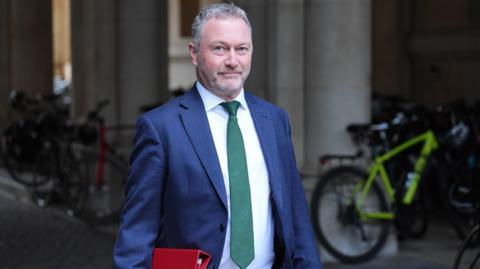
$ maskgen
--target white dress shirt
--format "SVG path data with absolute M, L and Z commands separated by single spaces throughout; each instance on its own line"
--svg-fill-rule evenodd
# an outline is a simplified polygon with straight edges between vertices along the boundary
M 275 257 L 273 244 L 274 234 L 274 228 L 270 198 L 270 187 L 268 178 L 268 174 L 262 150 L 248 105 L 245 98 L 243 89 L 240 94 L 234 99 L 241 104 L 237 112 L 237 117 L 244 141 L 247 162 L 252 206 L 255 258 L 248 267 L 254 269 L 271 269 Z M 206 90 L 197 80 L 196 86 L 203 101 L 224 179 L 228 203 L 228 220 L 226 234 L 221 262 L 219 269 L 236 269 L 239 267 L 230 259 L 230 197 L 227 152 L 227 126 L 229 115 L 220 104 L 226 101 Z

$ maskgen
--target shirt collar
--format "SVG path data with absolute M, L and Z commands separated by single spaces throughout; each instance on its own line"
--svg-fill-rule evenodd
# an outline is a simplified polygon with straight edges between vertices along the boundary
M 196 86 L 204 104 L 205 109 L 207 112 L 215 108 L 222 103 L 226 101 L 225 100 L 215 95 L 208 90 L 198 81 L 196 81 Z M 239 94 L 234 100 L 240 102 L 240 107 L 246 110 L 248 110 L 248 108 L 245 97 L 243 87 L 241 91 Z

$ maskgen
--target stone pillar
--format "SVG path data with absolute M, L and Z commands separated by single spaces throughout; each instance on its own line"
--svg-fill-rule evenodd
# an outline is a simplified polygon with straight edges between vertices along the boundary
M 355 122 L 365 123 L 370 121 L 371 69 L 371 0 L 306 0 L 305 13 L 306 13 L 305 34 L 306 55 L 305 59 L 306 81 L 305 107 L 306 119 L 306 163 L 305 170 L 316 174 L 318 156 L 327 153 L 352 153 L 356 150 L 346 130 L 346 126 L 350 123 Z M 382 255 L 391 255 L 397 251 L 397 243 L 393 234 L 382 251 Z M 322 261 L 328 261 L 333 259 L 328 253 L 322 249 Z
M 106 99 L 110 100 L 110 104 L 102 113 L 107 120 L 107 124 L 129 124 L 134 123 L 142 105 L 168 100 L 168 78 L 167 7 L 166 1 L 145 0 L 137 1 L 107 0 L 103 1 L 87 0 L 72 0 L 72 51 L 74 114 L 78 118 L 94 107 L 97 102 Z
M 71 52 L 72 62 L 72 113 L 75 118 L 83 116 L 95 106 L 96 99 L 95 96 L 95 85 L 94 81 L 96 68 L 95 67 L 95 28 L 96 30 L 95 19 L 96 11 L 95 0 L 71 0 L 71 28 L 72 48 Z M 113 46 L 111 49 L 114 50 Z
M 50 0 L 16 0 L 10 2 L 10 65 L 11 87 L 14 89 L 22 90 L 30 94 L 35 93 L 52 93 L 53 69 L 52 38 L 52 8 Z
M 168 70 L 167 1 L 147 0 L 132 1 L 120 0 L 118 4 L 118 32 L 117 41 L 118 47 L 117 60 L 118 74 L 117 87 L 119 91 L 119 122 L 125 124 L 134 123 L 140 112 L 140 106 L 166 101 L 169 97 L 168 84 Z
M 286 110 L 289 115 L 292 132 L 292 138 L 295 150 L 297 162 L 299 168 L 304 161 L 304 134 L 305 136 L 304 113 L 304 95 L 304 8 L 303 1 L 295 0 L 281 0 L 276 3 L 275 13 L 272 19 L 270 30 L 274 30 L 275 36 L 270 45 L 268 50 L 270 59 L 269 86 L 269 97 L 277 104 Z
M 106 120 L 107 125 L 118 124 L 119 96 L 117 85 L 117 43 L 116 0 L 110 0 L 97 1 L 93 0 L 71 0 L 72 36 L 72 55 L 73 77 L 73 113 L 76 118 L 84 116 L 87 112 L 95 107 L 98 102 L 105 100 L 109 100 L 109 105 L 102 110 L 102 115 Z
M 353 153 L 355 149 L 346 131 L 347 124 L 354 122 L 366 123 L 370 121 L 371 63 L 371 0 L 306 0 L 305 44 L 306 50 L 305 64 L 306 86 L 305 104 L 306 122 L 306 156 L 305 169 L 316 173 L 318 156 L 327 153 Z
M 109 105 L 102 114 L 106 119 L 108 125 L 119 124 L 119 112 L 121 108 L 120 99 L 120 95 L 118 91 L 117 70 L 117 49 L 116 39 L 118 35 L 117 28 L 116 0 L 102 0 L 95 3 L 96 7 L 95 36 L 95 49 L 96 53 L 95 62 L 95 75 L 94 80 L 96 102 L 108 99 L 110 101 Z
M 0 130 L 3 128 L 7 120 L 8 102 L 8 97 L 10 89 L 10 74 L 9 70 L 10 62 L 9 30 L 10 26 L 10 12 L 9 14 L 10 6 L 10 0 L 0 0 Z
M 303 163 L 304 149 L 304 116 L 302 108 L 304 104 L 304 53 L 304 46 L 303 1 L 295 0 L 281 0 L 279 1 L 239 1 L 239 5 L 245 8 L 253 27 L 253 40 L 254 46 L 252 71 L 246 85 L 246 89 L 278 105 L 286 110 L 289 115 L 292 129 L 292 138 L 299 166 Z

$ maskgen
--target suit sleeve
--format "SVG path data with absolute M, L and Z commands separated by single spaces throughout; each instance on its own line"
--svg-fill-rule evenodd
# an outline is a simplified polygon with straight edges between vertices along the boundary
M 147 268 L 151 268 L 152 251 L 159 233 L 162 211 L 162 203 L 163 183 L 165 176 L 165 158 L 161 142 L 157 131 L 151 121 L 146 116 L 142 116 L 137 122 L 133 149 L 130 158 L 130 167 L 127 182 L 125 188 L 125 195 L 117 240 L 114 249 L 114 268 L 120 269 Z
M 320 269 L 322 268 L 318 251 L 309 215 L 308 206 L 305 195 L 305 191 L 299 175 L 296 163 L 295 155 L 291 138 L 291 130 L 287 115 L 284 113 L 285 124 L 290 144 L 289 150 L 290 152 L 289 156 L 290 160 L 288 162 L 290 166 L 288 169 L 291 173 L 290 177 L 292 186 L 291 191 L 291 204 L 295 237 L 294 241 L 293 260 L 294 268 L 299 269 Z

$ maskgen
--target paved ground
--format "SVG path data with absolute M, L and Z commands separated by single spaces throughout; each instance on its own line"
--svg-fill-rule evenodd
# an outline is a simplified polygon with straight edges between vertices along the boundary
M 115 229 L 99 231 L 78 220 L 68 216 L 58 209 L 52 208 L 41 208 L 30 203 L 26 192 L 22 187 L 14 184 L 3 178 L 0 170 L 0 269 L 40 269 L 111 268 L 111 253 L 115 238 Z M 431 226 L 426 237 L 421 240 L 400 242 L 398 254 L 387 257 L 380 257 L 371 262 L 357 265 L 347 265 L 331 263 L 323 265 L 325 269 L 401 269 L 445 269 L 450 268 L 456 251 L 460 245 L 451 228 L 436 219 Z
M 432 224 L 425 238 L 418 240 L 406 240 L 399 243 L 397 255 L 385 257 L 378 257 L 373 261 L 362 264 L 351 265 L 337 264 L 326 264 L 324 269 L 414 269 L 447 269 L 452 268 L 453 261 L 457 250 L 460 246 L 461 242 L 456 236 L 448 225 L 437 219 Z
M 21 202 L 0 196 L 0 268 L 7 269 L 43 269 L 80 268 L 84 269 L 91 268 L 111 268 L 111 251 L 115 238 L 114 234 L 95 230 L 81 222 L 55 210 L 41 208 L 27 203 Z
M 42 208 L 30 202 L 27 190 L 22 186 L 10 180 L 4 171 L 0 168 L 0 269 L 86 269 L 111 268 L 112 247 L 115 241 L 115 232 L 111 229 L 101 231 L 89 226 L 83 222 L 69 216 L 57 207 Z

